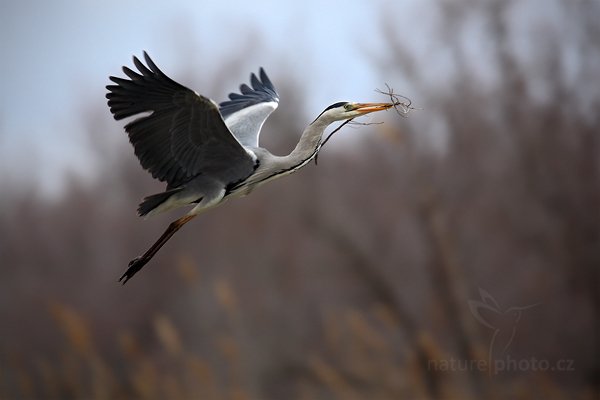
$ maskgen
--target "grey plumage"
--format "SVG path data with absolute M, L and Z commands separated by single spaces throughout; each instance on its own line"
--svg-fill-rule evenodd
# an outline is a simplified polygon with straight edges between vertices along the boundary
M 229 129 L 242 145 L 248 147 L 259 147 L 259 136 L 263 124 L 270 114 L 278 107 L 279 97 L 274 87 L 263 68 L 260 68 L 259 74 L 260 80 L 255 74 L 251 74 L 250 79 L 251 87 L 245 84 L 240 85 L 240 93 L 229 93 L 229 100 L 221 103 L 219 109 Z
M 251 87 L 245 84 L 240 85 L 240 93 L 232 93 L 228 94 L 229 100 L 219 103 L 219 110 L 225 119 L 234 113 L 250 106 L 261 103 L 273 102 L 278 103 L 280 98 L 275 88 L 262 67 L 259 70 L 260 79 L 252 72 L 250 79 Z
M 267 117 L 277 108 L 279 97 L 274 86 L 263 69 L 259 71 L 260 80 L 254 73 L 250 79 L 251 87 L 245 84 L 240 85 L 240 93 L 230 93 L 229 99 L 218 106 L 211 100 L 198 94 L 167 77 L 144 52 L 145 66 L 136 56 L 132 59 L 139 73 L 123 66 L 123 70 L 129 79 L 110 77 L 114 85 L 108 85 L 108 105 L 116 120 L 146 113 L 124 126 L 143 168 L 149 171 L 153 177 L 167 183 L 166 191 L 146 197 L 137 210 L 140 215 L 148 216 L 174 208 L 189 205 L 194 206 L 187 214 L 173 222 L 147 252 L 131 261 L 127 270 L 120 279 L 124 283 L 145 265 L 173 234 L 192 218 L 234 196 L 245 195 L 266 182 L 297 171 L 313 159 L 319 151 L 324 130 L 333 122 L 354 118 L 360 115 L 393 107 L 388 103 L 335 103 L 324 111 L 306 128 L 294 150 L 288 156 L 276 156 L 258 145 L 260 130 Z
M 141 75 L 124 66 L 123 70 L 130 80 L 113 77 L 109 78 L 118 85 L 108 85 L 108 105 L 116 120 L 146 112 L 152 112 L 129 123 L 125 127 L 140 163 L 155 178 L 168 183 L 169 188 L 174 188 L 184 184 L 200 174 L 225 182 L 237 181 L 248 177 L 254 169 L 255 161 L 233 136 L 225 124 L 215 103 L 168 78 L 154 63 L 145 52 L 144 57 L 150 69 L 145 66 L 134 56 L 134 62 Z

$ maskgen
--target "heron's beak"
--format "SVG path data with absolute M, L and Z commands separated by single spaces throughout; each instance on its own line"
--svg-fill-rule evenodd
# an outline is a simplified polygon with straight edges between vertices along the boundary
M 357 103 L 354 110 L 362 114 L 365 114 L 373 112 L 385 110 L 390 108 L 393 107 L 393 103 Z

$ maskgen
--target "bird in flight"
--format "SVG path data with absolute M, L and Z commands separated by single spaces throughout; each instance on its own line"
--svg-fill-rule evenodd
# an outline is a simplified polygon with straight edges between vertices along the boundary
M 166 183 L 166 191 L 145 197 L 137 209 L 140 216 L 150 216 L 182 206 L 192 206 L 191 210 L 171 223 L 160 237 L 144 254 L 133 259 L 119 281 L 125 283 L 153 258 L 159 249 L 185 224 L 201 213 L 224 202 L 228 198 L 246 195 L 262 184 L 295 172 L 310 162 L 320 150 L 324 131 L 333 122 L 353 119 L 362 115 L 391 108 L 394 103 L 368 103 L 338 102 L 329 106 L 304 130 L 296 147 L 287 156 L 276 156 L 259 146 L 259 135 L 264 122 L 278 106 L 279 94 L 263 69 L 250 77 L 250 86 L 242 83 L 239 93 L 231 93 L 228 100 L 218 104 L 171 79 L 160 70 L 144 51 L 145 66 L 137 57 L 132 57 L 137 72 L 125 66 L 122 71 L 129 78 L 108 77 L 114 84 L 106 86 L 108 103 L 111 112 L 116 120 L 143 114 L 124 126 L 142 167 L 155 178 Z

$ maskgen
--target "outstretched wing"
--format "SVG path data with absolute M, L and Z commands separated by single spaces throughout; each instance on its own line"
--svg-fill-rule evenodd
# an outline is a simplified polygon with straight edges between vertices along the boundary
M 273 111 L 277 108 L 279 101 L 279 97 L 272 83 L 262 67 L 259 71 L 260 80 L 253 72 L 250 78 L 251 87 L 245 84 L 240 85 L 240 93 L 230 93 L 228 97 L 230 100 L 220 103 L 219 109 L 228 127 L 241 144 L 248 147 L 258 147 L 260 131 L 264 122 Z
M 198 94 L 167 77 L 144 51 L 144 56 L 147 66 L 134 56 L 133 61 L 139 73 L 123 66 L 123 71 L 130 79 L 125 79 L 111 76 L 110 80 L 117 84 L 107 86 L 108 105 L 116 120 L 122 119 L 142 113 L 150 112 L 150 114 L 136 119 L 125 126 L 126 131 L 143 168 L 149 171 L 154 178 L 167 182 L 169 187 L 177 187 L 199 174 L 207 175 L 226 184 L 244 179 L 253 172 L 255 164 L 254 155 L 246 150 L 231 133 L 224 122 L 216 104 L 209 99 Z

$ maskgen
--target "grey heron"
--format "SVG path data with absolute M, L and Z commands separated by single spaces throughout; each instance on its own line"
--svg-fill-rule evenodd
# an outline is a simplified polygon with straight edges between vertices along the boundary
M 219 104 L 172 80 L 159 69 L 145 51 L 145 65 L 134 55 L 133 62 L 138 72 L 124 66 L 123 71 L 129 79 L 109 76 L 113 84 L 107 86 L 108 107 L 116 120 L 144 114 L 124 126 L 140 164 L 154 177 L 166 183 L 166 191 L 143 198 L 138 210 L 139 216 L 149 216 L 183 206 L 193 206 L 189 212 L 172 222 L 156 242 L 142 255 L 131 260 L 126 271 L 119 280 L 125 283 L 146 264 L 167 241 L 185 224 L 200 214 L 232 197 L 246 195 L 262 184 L 295 172 L 314 159 L 321 147 L 324 130 L 333 122 L 352 119 L 365 114 L 394 107 L 394 103 L 366 103 L 338 102 L 329 106 L 304 130 L 296 147 L 287 156 L 276 156 L 259 146 L 259 135 L 264 122 L 278 106 L 279 96 L 264 70 L 260 67 L 259 76 L 251 74 L 250 85 L 242 84 L 239 93 L 231 93 L 228 100 Z

